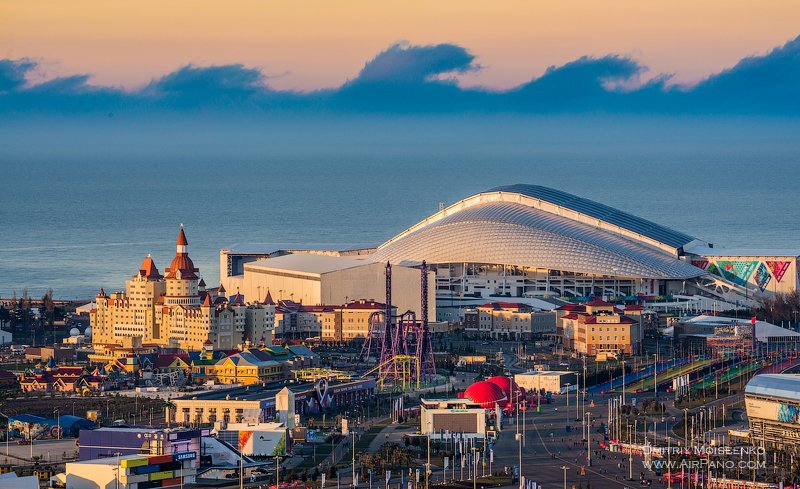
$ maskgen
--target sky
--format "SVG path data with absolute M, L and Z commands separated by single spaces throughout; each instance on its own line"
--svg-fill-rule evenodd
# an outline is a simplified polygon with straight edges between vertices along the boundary
M 201 0 L 114 2 L 91 0 L 27 2 L 0 1 L 0 113 L 48 115 L 84 112 L 113 116 L 130 113 L 205 111 L 223 112 L 430 113 L 583 113 L 800 115 L 800 3 L 793 1 L 676 1 L 576 0 L 557 2 L 502 0 L 492 2 L 452 1 L 242 1 L 221 3 Z
M 462 86 L 508 89 L 542 75 L 549 66 L 560 65 L 583 56 L 624 55 L 649 67 L 643 77 L 664 73 L 673 75 L 672 83 L 694 83 L 735 64 L 740 58 L 764 53 L 800 34 L 800 4 L 795 0 L 703 0 L 645 1 L 641 0 L 495 1 L 448 0 L 424 1 L 403 0 L 359 1 L 242 0 L 234 2 L 199 0 L 139 0 L 134 2 L 98 0 L 5 0 L 0 3 L 0 58 L 36 60 L 38 69 L 29 76 L 35 80 L 78 74 L 90 74 L 92 83 L 136 89 L 187 64 L 203 66 L 238 63 L 262 70 L 273 88 L 283 90 L 311 90 L 336 87 L 355 77 L 364 64 L 390 45 L 404 41 L 414 45 L 453 44 L 467 48 L 481 68 L 458 76 Z

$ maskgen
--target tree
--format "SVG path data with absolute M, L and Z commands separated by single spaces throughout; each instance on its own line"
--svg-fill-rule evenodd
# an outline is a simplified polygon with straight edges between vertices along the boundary
M 46 319 L 47 325 L 53 327 L 55 306 L 52 296 L 53 290 L 48 288 L 45 294 L 42 299 L 42 317 Z M 55 343 L 55 337 L 54 340 Z

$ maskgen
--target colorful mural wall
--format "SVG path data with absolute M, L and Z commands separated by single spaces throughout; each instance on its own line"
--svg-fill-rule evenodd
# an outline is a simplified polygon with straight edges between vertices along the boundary
M 787 285 L 783 280 L 793 261 L 761 260 L 691 260 L 692 265 L 709 273 L 723 278 L 737 285 L 755 284 L 762 293 L 769 288 L 771 281 L 775 280 L 774 288 L 784 291 L 794 290 L 796 284 Z M 780 283 L 785 287 L 777 287 Z M 800 278 L 800 269 L 797 274 Z

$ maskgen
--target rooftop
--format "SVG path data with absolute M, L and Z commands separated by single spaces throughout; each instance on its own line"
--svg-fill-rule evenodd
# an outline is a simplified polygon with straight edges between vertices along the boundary
M 747 394 L 763 396 L 795 401 L 800 401 L 800 374 L 761 374 L 753 377 L 747 384 L 745 388 L 745 393 Z
M 800 248 L 790 249 L 749 248 L 711 248 L 701 245 L 685 247 L 685 251 L 692 254 L 711 257 L 794 257 L 792 258 L 800 257 Z
M 222 249 L 231 253 L 246 254 L 255 254 L 264 255 L 282 251 L 287 252 L 318 251 L 329 251 L 336 252 L 350 250 L 372 249 L 376 245 L 364 243 L 236 243 L 228 246 Z
M 609 223 L 642 235 L 671 246 L 679 248 L 695 240 L 692 236 L 666 227 L 609 206 L 580 197 L 555 189 L 537 185 L 516 184 L 505 186 L 496 187 L 486 192 L 504 192 L 517 193 L 533 198 L 542 200 Z
M 353 268 L 370 264 L 371 262 L 352 258 L 306 253 L 293 253 L 290 254 L 249 263 L 245 265 L 245 269 L 251 269 L 285 271 L 301 273 L 312 275 L 320 275 L 331 272 Z

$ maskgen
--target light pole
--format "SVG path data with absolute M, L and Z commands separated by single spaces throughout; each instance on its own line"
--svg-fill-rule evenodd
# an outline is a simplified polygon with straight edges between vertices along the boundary
M 667 489 L 672 489 L 672 485 L 671 483 L 672 479 L 672 475 L 671 454 L 671 439 L 668 435 L 667 439 L 668 445 L 668 462 L 667 466 L 669 467 L 670 472 L 669 472 Z
M 355 435 L 355 430 L 351 430 L 352 436 L 352 484 L 353 488 L 356 488 L 358 484 L 357 482 L 355 468 L 355 444 L 356 440 Z M 280 488 L 275 488 L 278 489 Z
M 654 397 L 657 401 L 658 398 L 657 381 L 658 357 L 658 353 L 657 351 L 654 355 Z
M 518 442 L 518 454 L 519 480 L 519 489 L 523 489 L 522 478 L 522 437 L 518 432 L 515 436 L 515 438 Z
M 473 445 L 472 450 L 472 454 L 473 476 L 473 489 L 477 489 L 477 454 L 476 449 Z
M 566 465 L 562 465 L 561 469 L 563 470 L 563 489 L 567 489 L 567 469 Z
M 427 427 L 427 459 L 425 479 L 425 489 L 429 489 L 429 481 L 431 464 L 430 457 L 430 445 L 431 425 L 431 421 L 427 421 L 426 425 Z
M 592 462 L 591 461 L 591 437 L 590 433 L 591 417 L 591 412 L 587 412 L 586 417 L 588 418 L 586 422 L 587 424 L 587 466 L 591 466 Z

